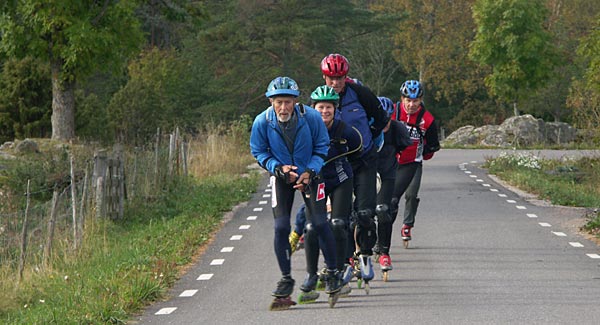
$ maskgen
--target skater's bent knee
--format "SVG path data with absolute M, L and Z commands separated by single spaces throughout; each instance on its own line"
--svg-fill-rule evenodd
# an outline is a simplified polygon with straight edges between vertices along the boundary
M 357 220 L 359 225 L 366 228 L 371 228 L 374 224 L 374 219 L 373 221 L 374 214 L 372 210 L 368 209 L 363 209 L 365 210 L 359 210 L 357 213 Z

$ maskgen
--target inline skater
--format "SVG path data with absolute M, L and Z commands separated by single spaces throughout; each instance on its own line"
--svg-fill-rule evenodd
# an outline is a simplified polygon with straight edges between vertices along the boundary
M 332 87 L 340 97 L 340 104 L 337 110 L 336 117 L 357 129 L 361 134 L 363 141 L 363 154 L 358 158 L 350 160 L 354 176 L 354 211 L 356 222 L 356 243 L 358 247 L 354 254 L 356 260 L 361 271 L 361 278 L 367 284 L 364 289 L 369 290 L 368 281 L 374 277 L 371 258 L 372 249 L 376 241 L 375 211 L 376 203 L 376 166 L 377 154 L 373 139 L 380 135 L 389 118 L 381 108 L 381 104 L 377 98 L 369 89 L 354 82 L 348 82 L 347 77 L 349 69 L 349 61 L 341 54 L 329 54 L 321 60 L 321 69 L 326 85 Z M 368 123 L 372 118 L 373 124 Z
M 332 87 L 324 86 L 319 86 L 311 94 L 311 105 L 319 112 L 329 134 L 330 144 L 326 160 L 321 170 L 322 177 L 325 183 L 325 192 L 331 204 L 329 221 L 336 241 L 336 267 L 341 282 L 344 269 L 347 244 L 349 220 L 352 209 L 351 205 L 353 188 L 353 172 L 348 157 L 360 156 L 362 152 L 362 139 L 358 130 L 335 118 L 336 108 L 339 103 L 339 96 Z M 312 224 L 308 221 L 305 232 L 305 248 L 307 263 L 307 274 L 304 284 L 299 288 L 303 291 L 298 298 L 298 302 L 311 302 L 319 298 L 316 288 L 319 277 L 317 273 L 318 267 L 319 248 L 322 242 L 317 238 L 315 230 Z
M 311 107 L 296 103 L 300 93 L 297 83 L 289 77 L 276 77 L 268 86 L 265 94 L 272 105 L 256 117 L 253 123 L 250 139 L 250 149 L 258 164 L 271 174 L 272 202 L 272 209 L 274 217 L 274 250 L 282 276 L 273 292 L 274 299 L 270 307 L 271 310 L 287 309 L 296 303 L 290 299 L 295 283 L 291 274 L 291 249 L 288 239 L 291 228 L 291 211 L 296 191 L 300 191 L 306 208 L 306 216 L 322 243 L 321 247 L 328 270 L 327 275 L 327 291 L 333 293 L 340 290 L 339 279 L 336 273 L 336 252 L 335 241 L 332 231 L 327 222 L 325 185 L 319 174 L 327 154 L 330 140 L 325 126 L 318 112 Z
M 377 222 L 377 243 L 374 249 L 374 254 L 380 265 L 384 282 L 388 280 L 388 271 L 393 269 L 392 262 L 389 254 L 390 250 L 393 225 L 395 217 L 391 215 L 390 210 L 391 202 L 393 194 L 397 165 L 396 154 L 400 153 L 412 143 L 407 130 L 401 122 L 390 119 L 387 126 L 384 129 L 384 139 L 382 149 L 378 152 L 377 169 L 381 182 L 380 189 L 377 196 L 377 204 L 376 208 Z M 387 115 L 391 117 L 395 110 L 394 104 L 391 99 L 384 97 L 378 97 Z
M 400 86 L 401 100 L 397 106 L 396 115 L 392 117 L 405 125 L 413 143 L 396 156 L 398 164 L 394 188 L 394 192 L 391 203 L 391 214 L 395 220 L 398 211 L 400 198 L 404 195 L 405 201 L 403 224 L 401 230 L 401 234 L 405 247 L 408 247 L 408 241 L 412 240 L 411 230 L 414 226 L 416 213 L 420 200 L 418 196 L 422 175 L 423 160 L 429 160 L 440 148 L 435 120 L 432 114 L 426 110 L 422 102 L 423 90 L 419 81 L 413 80 L 407 80 Z

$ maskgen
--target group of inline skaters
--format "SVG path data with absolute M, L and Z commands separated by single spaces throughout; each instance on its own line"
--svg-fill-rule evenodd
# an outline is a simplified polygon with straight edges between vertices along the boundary
M 401 234 L 406 246 L 411 237 L 411 231 L 419 203 L 418 193 L 421 181 L 423 160 L 431 159 L 434 153 L 440 149 L 434 118 L 422 104 L 423 89 L 417 80 L 407 80 L 400 88 L 400 101 L 395 105 L 391 99 L 377 96 L 359 81 L 348 76 L 350 62 L 341 54 L 328 54 L 320 63 L 325 84 L 316 88 L 310 95 L 310 106 L 298 103 L 300 92 L 297 83 L 289 77 L 277 77 L 271 81 L 265 94 L 272 105 L 256 117 L 253 124 L 250 141 L 251 152 L 259 164 L 271 174 L 270 183 L 272 191 L 271 202 L 274 218 L 274 250 L 282 276 L 273 294 L 272 310 L 286 309 L 295 304 L 291 297 L 295 283 L 291 275 L 291 256 L 302 236 L 306 253 L 306 276 L 300 288 L 299 302 L 304 303 L 315 301 L 319 295 L 315 290 L 320 282 L 324 283 L 330 307 L 334 306 L 338 298 L 351 290 L 348 283 L 355 275 L 368 291 L 368 283 L 374 276 L 372 256 L 377 256 L 385 281 L 392 264 L 389 254 L 391 244 L 392 226 L 396 218 L 401 196 L 405 197 L 404 217 Z M 292 208 L 296 191 L 300 191 L 304 203 L 296 217 L 296 229 L 291 229 Z M 319 250 L 323 253 L 325 269 L 318 271 Z M 380 180 L 379 191 L 377 184 L 378 176 Z

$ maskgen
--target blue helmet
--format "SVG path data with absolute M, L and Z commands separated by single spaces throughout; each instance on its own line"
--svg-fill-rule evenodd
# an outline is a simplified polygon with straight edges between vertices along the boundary
M 383 97 L 378 97 L 382 107 L 386 113 L 389 118 L 393 113 L 394 111 L 394 105 L 391 99 L 387 97 L 385 97 L 381 96 Z
M 298 97 L 300 94 L 299 88 L 296 82 L 292 79 L 288 77 L 278 77 L 273 79 L 268 86 L 266 91 L 265 96 L 269 98 L 276 96 L 289 96 Z
M 400 88 L 401 96 L 413 99 L 419 98 L 423 96 L 423 90 L 419 81 L 413 80 L 408 80 L 404 82 Z

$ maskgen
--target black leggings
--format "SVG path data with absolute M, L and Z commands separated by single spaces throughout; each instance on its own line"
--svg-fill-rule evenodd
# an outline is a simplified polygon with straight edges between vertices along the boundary
M 274 218 L 274 249 L 282 276 L 291 274 L 291 249 L 288 238 L 291 231 L 291 211 L 296 190 L 293 188 L 293 184 L 288 184 L 284 181 L 273 176 L 271 177 L 272 197 L 272 207 Z M 327 267 L 333 270 L 336 266 L 335 253 L 336 255 L 335 242 L 331 228 L 327 222 L 326 199 L 323 181 L 318 178 L 310 183 L 308 193 L 302 195 L 306 208 L 307 223 L 312 223 L 319 237 L 323 244 L 321 247 Z

